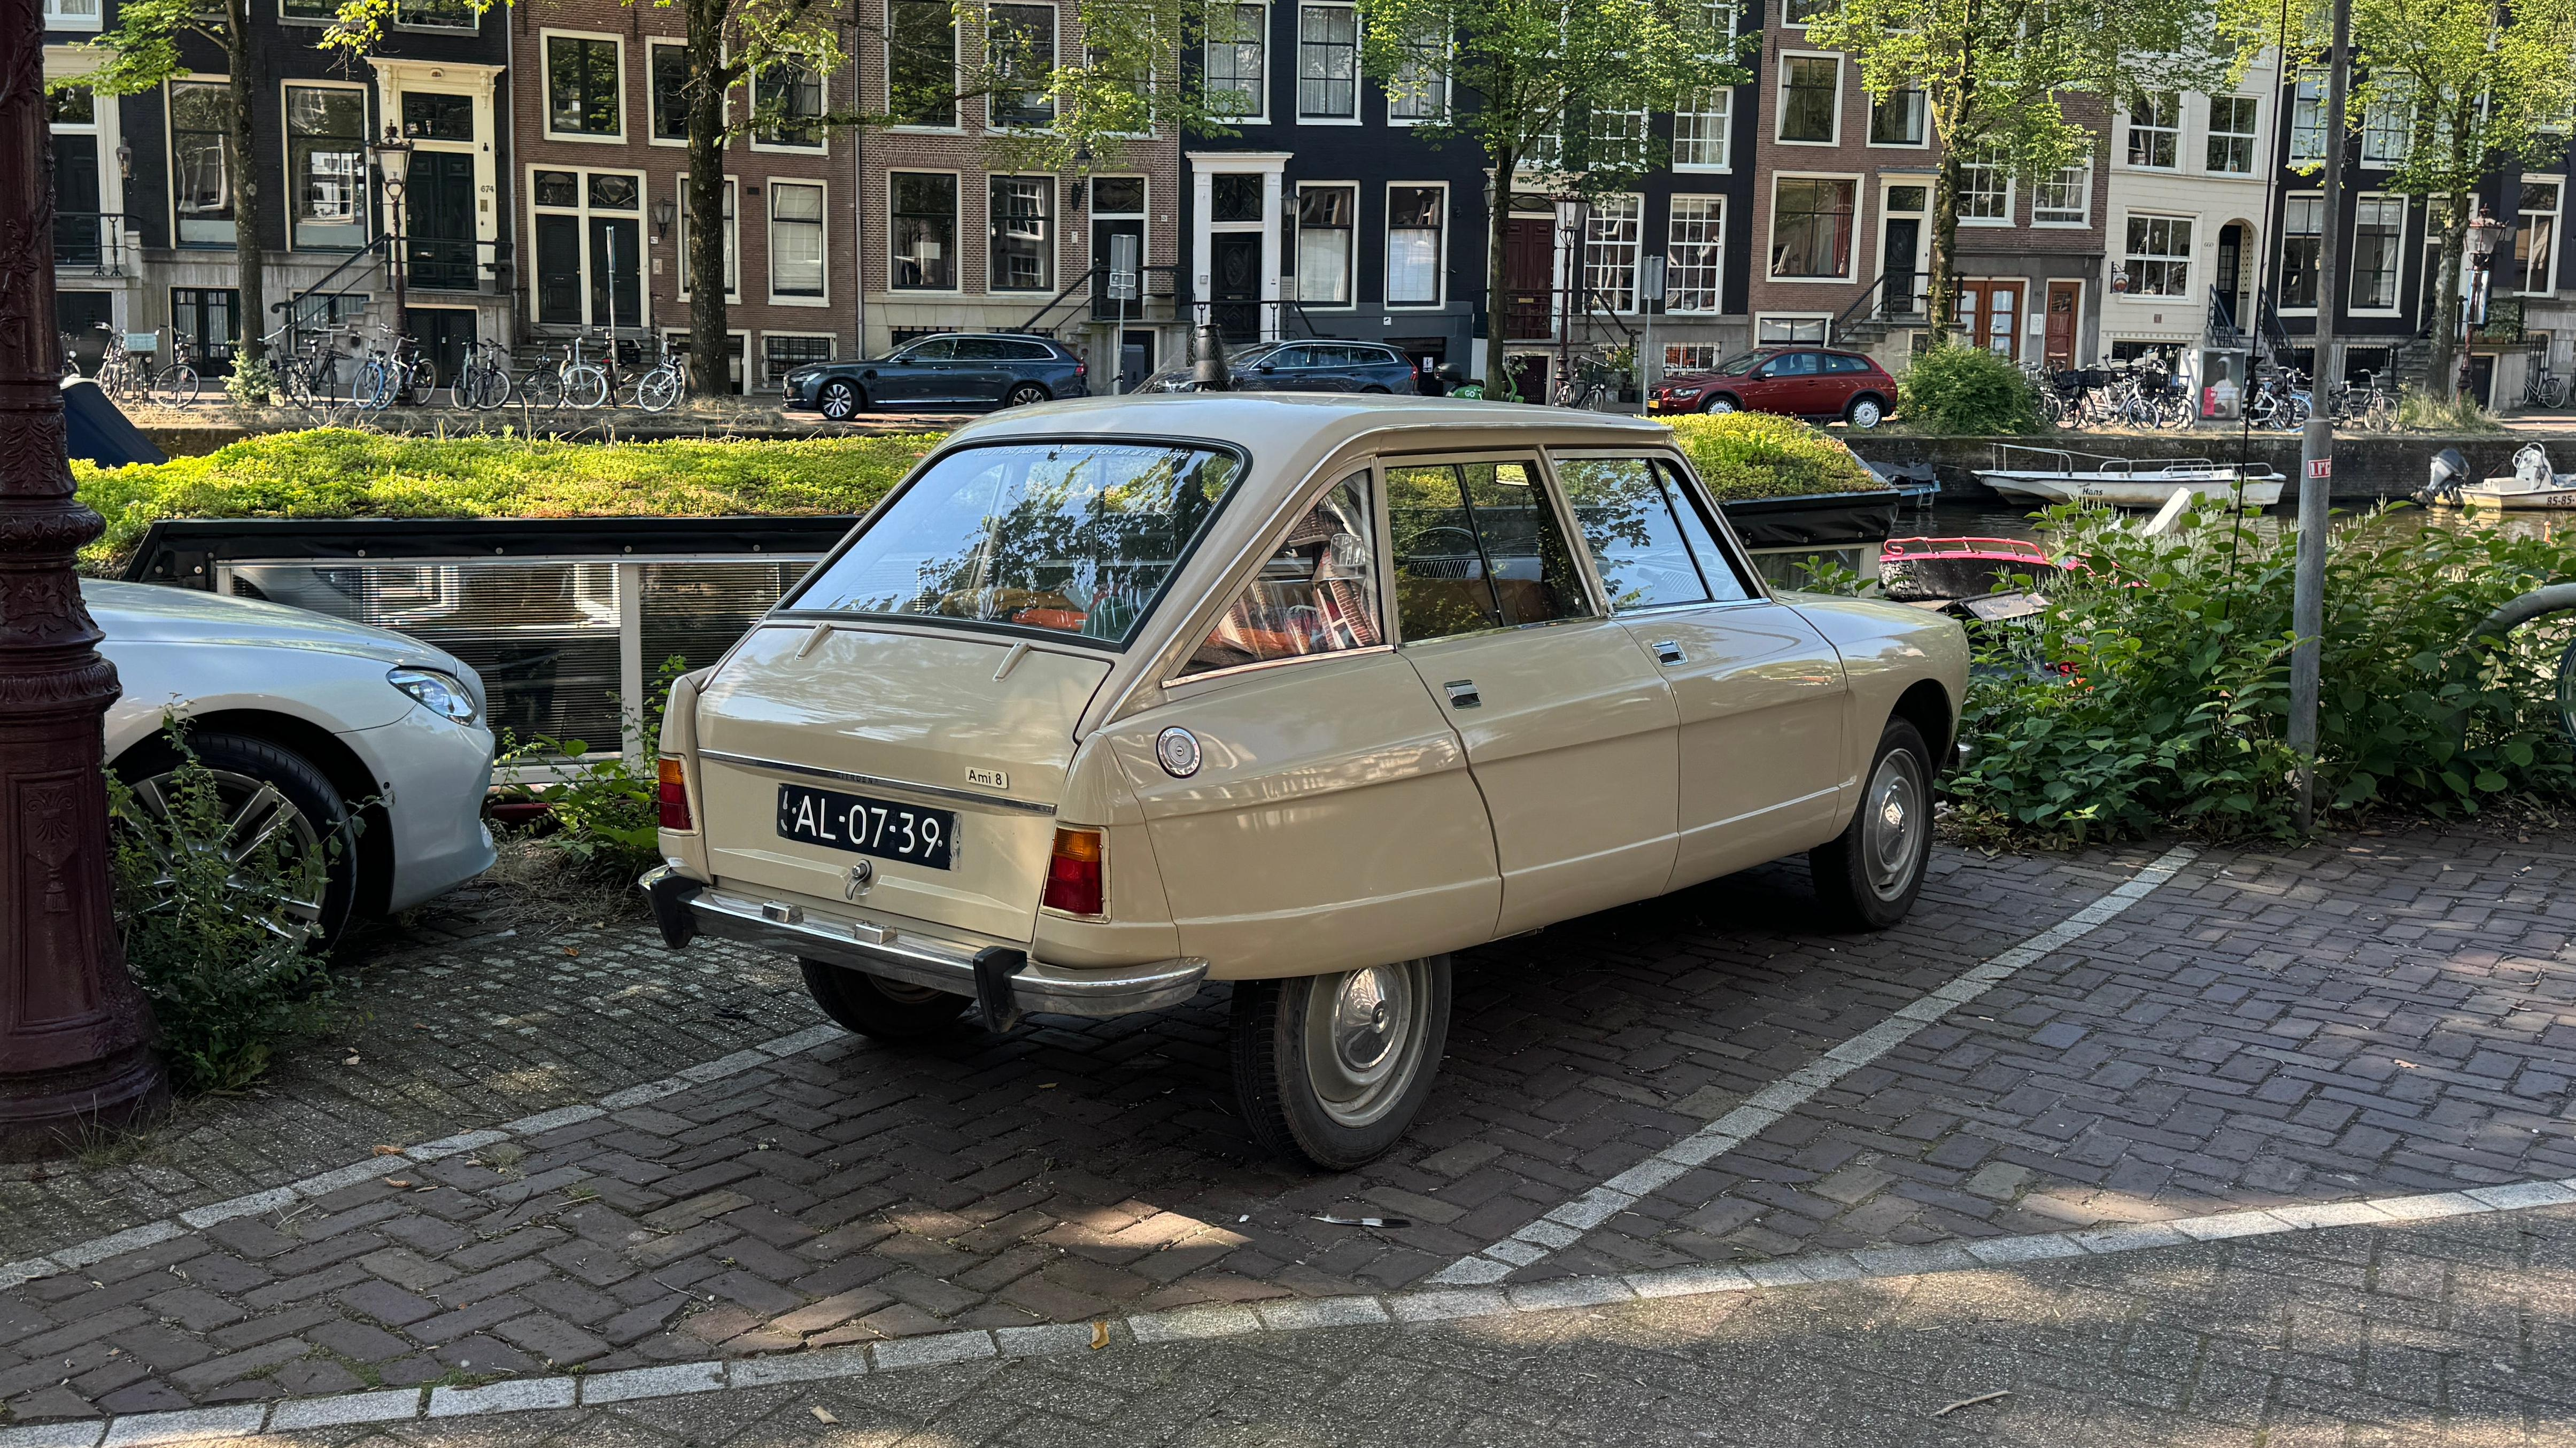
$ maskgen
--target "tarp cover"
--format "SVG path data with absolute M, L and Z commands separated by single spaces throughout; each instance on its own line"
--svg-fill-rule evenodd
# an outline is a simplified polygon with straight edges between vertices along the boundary
M 104 467 L 120 467 L 140 463 L 161 464 L 169 459 L 121 411 L 93 381 L 67 377 L 61 387 L 66 417 L 67 455 Z

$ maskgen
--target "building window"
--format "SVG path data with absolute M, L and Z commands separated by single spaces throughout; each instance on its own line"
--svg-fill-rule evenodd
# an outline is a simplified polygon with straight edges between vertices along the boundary
M 2326 123 L 2327 75 L 2323 70 L 2304 71 L 2295 84 L 2289 158 L 2294 163 L 2322 162 L 2326 155 Z
M 227 117 L 231 89 L 223 82 L 172 82 L 168 88 L 172 139 L 172 184 L 179 245 L 232 245 L 235 240 L 230 177 L 235 163 Z
M 551 36 L 546 38 L 549 130 L 559 134 L 615 136 L 622 132 L 619 41 Z
M 684 141 L 687 137 L 689 103 L 687 93 L 689 74 L 686 48 L 683 44 L 653 42 L 648 45 L 648 62 L 652 135 L 655 139 Z
M 737 210 L 737 181 L 728 176 L 723 183 L 721 204 L 724 235 L 721 241 L 724 288 L 729 300 L 740 297 L 739 256 L 739 224 Z M 676 178 L 678 267 L 679 289 L 683 297 L 693 290 L 689 179 L 685 174 Z
M 1663 349 L 1664 361 L 1663 371 L 1668 374 L 1703 372 L 1712 369 L 1719 360 L 1717 345 L 1705 343 L 1667 343 Z
M 2284 203 L 2281 306 L 2290 309 L 2312 309 L 2317 305 L 2319 261 L 2322 229 L 2323 207 L 2321 195 L 2289 195 Z
M 2083 224 L 2088 220 L 2090 195 L 2092 187 L 2090 158 L 2081 164 L 2060 169 L 2050 178 L 2034 187 L 2032 218 L 2034 223 Z
M 2556 230 L 2561 211 L 2562 183 L 2557 180 L 2526 180 L 2522 183 L 2520 199 L 2520 224 L 2514 243 L 2511 278 L 2514 290 L 2527 294 L 2546 294 L 2555 290 Z
M 1049 215 L 1053 179 L 1046 176 L 995 176 L 990 179 L 990 291 L 1049 291 L 1054 285 L 1053 238 Z
M 1803 27 L 1822 14 L 1833 4 L 1835 0 L 1783 0 L 1783 23 L 1790 26 Z
M 75 87 L 50 91 L 46 97 L 53 152 L 54 242 L 56 266 L 98 266 L 105 260 L 109 219 L 103 217 L 96 99 L 90 87 Z M 89 350 L 83 365 L 94 363 L 98 348 L 79 319 L 65 311 L 62 326 Z M 102 292 L 64 295 L 105 296 Z
M 1210 7 L 1206 40 L 1203 81 L 1208 109 L 1219 116 L 1254 118 L 1266 115 L 1266 40 L 1267 8 L 1265 4 L 1221 3 Z
M 784 59 L 766 68 L 755 81 L 755 108 L 760 120 L 754 138 L 766 146 L 817 148 L 824 146 L 824 131 L 818 120 L 824 113 L 824 88 L 821 75 L 811 67 Z
M 93 31 L 100 29 L 102 21 L 101 0 L 43 0 L 42 11 L 43 27 L 48 30 Z
M 2011 178 L 2007 158 L 1994 148 L 1985 148 L 1962 158 L 1958 169 L 1957 212 L 1962 222 L 1995 222 L 2008 224 L 2012 218 Z
M 1722 170 L 1730 166 L 1732 88 L 1712 87 L 1685 97 L 1685 107 L 1674 114 L 1673 164 L 1676 168 Z
M 955 265 L 957 214 L 956 176 L 942 173 L 892 172 L 890 176 L 892 226 L 890 241 L 893 266 L 892 288 L 896 290 L 953 291 L 958 287 Z
M 2362 162 L 2375 166 L 2392 167 L 2404 163 L 2411 151 L 2413 108 L 2411 101 L 2403 97 L 2377 96 L 2365 107 L 2362 131 Z
M 1787 344 L 1823 344 L 1826 340 L 1832 318 L 1820 316 L 1766 315 L 1757 319 L 1755 345 L 1765 346 Z
M 1445 189 L 1437 186 L 1396 185 L 1389 187 L 1387 235 L 1388 246 L 1386 300 L 1390 306 L 1436 306 L 1441 299 Z
M 988 47 L 998 80 L 1020 84 L 998 86 L 990 102 L 993 124 L 999 128 L 1044 129 L 1055 122 L 1055 101 L 1051 91 L 1056 54 L 1056 10 L 1053 5 L 995 4 L 988 11 Z
M 1873 145 L 1921 146 L 1924 142 L 1926 132 L 1927 94 L 1919 89 L 1907 89 L 1883 98 L 1872 98 L 1869 141 Z
M 411 139 L 472 143 L 476 137 L 473 99 L 468 95 L 405 90 L 401 98 L 403 134 Z
M 818 298 L 825 297 L 825 193 L 823 185 L 772 181 L 769 190 L 770 289 L 773 297 Z
M 644 322 L 641 178 L 634 173 L 540 170 L 533 172 L 530 198 L 534 213 L 536 322 L 545 325 L 641 326 Z
M 2207 169 L 2214 174 L 2249 175 L 2253 173 L 2259 101 L 2252 96 L 2215 96 L 2210 99 L 2210 116 L 2206 150 Z
M 1408 45 L 1407 56 L 1387 90 L 1390 122 L 1432 122 L 1444 119 L 1448 113 L 1448 92 L 1447 57 L 1439 46 Z
M 948 0 L 892 0 L 888 59 L 890 106 L 896 124 L 952 129 L 957 126 L 956 23 Z
M 1353 298 L 1353 277 L 1356 188 L 1349 186 L 1300 186 L 1298 196 L 1297 259 L 1299 301 L 1331 305 L 1349 305 Z
M 1666 284 L 1666 310 L 1675 313 L 1714 313 L 1721 310 L 1720 294 L 1724 248 L 1724 198 L 1718 196 L 1677 194 L 1671 197 L 1668 227 Z
M 2181 125 L 2181 97 L 2175 93 L 2140 93 L 2132 98 L 2129 108 L 2127 160 L 2130 166 L 2151 169 L 2176 169 L 2178 165 L 2178 147 Z
M 2393 310 L 2398 307 L 2402 244 L 2407 207 L 2404 196 L 2365 196 L 2357 202 L 2354 215 L 2352 251 L 2352 280 L 2349 305 L 2355 310 Z
M 1602 197 L 1588 209 L 1585 235 L 1584 280 L 1587 291 L 1583 306 L 1599 305 L 1619 314 L 1636 311 L 1635 283 L 1642 235 L 1642 197 L 1633 194 Z
M 1357 73 L 1357 15 L 1353 6 L 1307 4 L 1300 6 L 1298 97 L 1298 117 L 1312 119 L 1347 119 L 1356 117 Z
M 1585 160 L 1586 167 L 1624 170 L 1641 169 L 1647 167 L 1649 142 L 1648 113 L 1643 109 L 1625 109 L 1596 104 L 1590 112 L 1589 146 Z
M 1847 279 L 1851 271 L 1856 182 L 1845 179 L 1779 177 L 1774 183 L 1770 272 L 1774 278 Z
M 2127 219 L 2126 258 L 2130 296 L 2188 297 L 2193 223 L 2190 219 L 2132 215 Z
M 1831 143 L 1836 140 L 1840 85 L 1840 61 L 1833 57 L 1785 56 L 1781 62 L 1778 140 L 1782 141 Z
M 763 378 L 768 385 L 777 386 L 789 371 L 799 366 L 830 361 L 835 354 L 836 339 L 830 336 L 808 336 L 768 334 L 763 338 Z
M 284 89 L 291 249 L 355 249 L 367 242 L 365 150 L 366 142 L 366 93 L 357 89 L 291 85 Z

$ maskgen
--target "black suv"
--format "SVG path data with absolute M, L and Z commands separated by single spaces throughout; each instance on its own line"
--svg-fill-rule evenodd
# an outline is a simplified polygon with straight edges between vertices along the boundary
M 1319 392 L 1417 394 L 1421 391 L 1413 361 L 1405 353 L 1385 344 L 1318 340 L 1301 340 L 1256 344 L 1228 358 L 1235 391 L 1314 391 Z M 1196 390 L 1191 367 L 1184 365 L 1155 374 L 1137 389 L 1142 392 L 1183 392 Z
M 1086 365 L 1068 349 L 1048 338 L 1003 334 L 946 334 L 919 339 L 885 358 L 841 360 L 798 366 L 781 379 L 786 409 L 811 409 L 831 420 L 845 420 L 864 408 L 944 410 L 963 407 L 1012 406 L 1087 395 Z

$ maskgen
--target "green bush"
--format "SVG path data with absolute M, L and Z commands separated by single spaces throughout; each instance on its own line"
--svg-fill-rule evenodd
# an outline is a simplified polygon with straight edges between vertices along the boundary
M 309 928 L 290 907 L 292 901 L 320 899 L 329 856 L 347 846 L 355 817 L 324 841 L 325 856 L 298 855 L 283 832 L 271 835 L 238 856 L 215 779 L 189 748 L 182 725 L 172 722 L 164 734 L 181 759 L 149 807 L 113 775 L 109 779 L 115 907 L 128 967 L 152 1006 L 174 1085 L 183 1093 L 241 1090 L 266 1072 L 275 1047 L 319 1023 L 329 983 Z
M 237 407 L 264 407 L 270 405 L 278 385 L 276 375 L 266 361 L 245 358 L 237 360 L 231 373 L 224 380 L 223 385 L 230 402 Z
M 2045 525 L 2084 566 L 2047 589 L 2053 605 L 2027 634 L 2004 632 L 1970 688 L 1967 763 L 1949 782 L 1957 822 L 1969 836 L 2072 844 L 2175 826 L 2219 838 L 2294 833 L 2293 752 L 2285 741 L 2294 531 L 2231 527 L 2223 516 L 2189 515 L 2178 533 L 2149 539 L 2101 511 L 2067 507 L 2050 511 Z M 2461 816 L 2506 793 L 2565 799 L 2576 793 L 2554 673 L 2571 630 L 2566 622 L 2529 624 L 2494 648 L 2471 647 L 2468 630 L 2514 595 L 2576 575 L 2576 544 L 2433 520 L 2402 507 L 2348 521 L 2334 532 L 2326 580 L 2317 794 L 2321 817 L 2356 818 L 2382 806 Z
M 1725 414 L 1681 415 L 1663 419 L 1714 496 L 1721 501 L 1879 490 L 1885 487 L 1847 447 L 1815 428 L 1792 418 L 1764 413 L 1738 412 Z
M 2407 389 L 2400 394 L 2397 412 L 2397 424 L 2400 428 L 2446 435 L 2499 434 L 2508 431 L 2497 416 L 2480 405 L 2472 394 L 2464 392 L 2451 399 L 2440 399 L 2420 389 Z
M 1940 435 L 2024 435 L 2042 431 L 2032 386 L 2014 363 L 1985 349 L 1956 344 L 1933 349 L 1916 357 L 1899 380 L 1898 412 L 1904 422 L 1917 431 Z
M 107 519 L 107 533 L 83 555 L 84 568 L 111 573 L 137 545 L 152 522 L 164 518 L 418 518 L 855 514 L 871 506 L 939 440 L 934 434 L 840 438 L 622 443 L 569 443 L 490 435 L 438 439 L 323 428 L 251 438 L 201 456 L 111 470 L 73 462 L 80 497 Z
M 503 799 L 546 802 L 545 845 L 578 861 L 584 872 L 623 885 L 659 862 L 658 740 L 672 685 L 689 667 L 681 656 L 667 658 L 646 690 L 643 718 L 623 721 L 633 755 L 585 759 L 593 748 L 588 740 L 538 735 L 525 740 L 504 737 L 499 752 L 504 762 L 536 765 L 552 776 L 541 787 L 511 786 L 503 790 Z

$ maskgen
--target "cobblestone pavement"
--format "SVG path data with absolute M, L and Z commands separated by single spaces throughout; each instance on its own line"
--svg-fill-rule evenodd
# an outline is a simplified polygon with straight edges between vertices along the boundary
M 1914 921 L 1879 938 L 1806 934 L 1802 873 L 1781 866 L 1489 948 L 1464 962 L 1449 1068 L 1428 1112 L 1400 1151 L 1358 1174 L 1317 1178 L 1251 1158 L 1227 1099 L 1221 987 L 1178 1011 L 1106 1023 L 1060 1021 L 903 1052 L 844 1038 L 645 1104 L 426 1163 L 404 1158 L 320 1198 L 191 1231 L 0 1292 L 0 1397 L 18 1423 L 428 1382 L 684 1362 L 1218 1302 L 1402 1288 L 1598 1184 L 2133 875 L 2153 850 L 2030 860 L 1947 853 Z M 2421 834 L 2320 846 L 2289 856 L 2212 853 L 2141 903 L 1529 1270 L 1526 1279 L 2001 1235 L 2569 1175 L 2565 1010 L 2568 841 Z M 518 1115 L 812 1024 L 781 963 L 702 945 L 656 962 L 628 927 L 601 939 L 433 948 L 374 977 L 419 993 L 399 1007 L 377 993 L 383 1086 L 309 1102 L 283 1079 L 268 1098 L 207 1112 L 194 1133 L 282 1133 L 309 1170 Z M 94 1234 L 276 1182 L 213 1141 L 175 1154 L 146 1197 L 109 1168 L 14 1184 L 3 1221 Z M 474 1051 L 559 1063 L 524 1095 L 497 1064 L 437 1077 Z M 1366 1213 L 1402 1222 L 1379 1230 L 1313 1220 Z M 1734 1391 L 1780 1391 L 1778 1373 L 1749 1372 Z M 1906 1311 L 1855 1285 L 1855 1312 Z M 1750 1350 L 1712 1326 L 1715 1362 Z M 984 1389 L 960 1378 L 956 1412 Z

